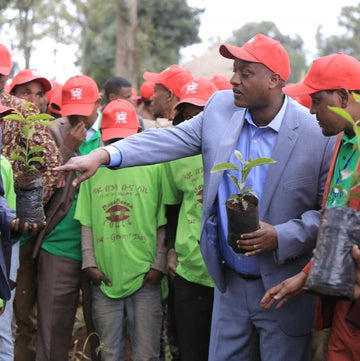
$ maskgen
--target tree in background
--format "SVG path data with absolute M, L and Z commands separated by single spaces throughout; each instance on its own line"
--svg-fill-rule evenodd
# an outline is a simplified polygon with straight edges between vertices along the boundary
M 356 6 L 347 6 L 342 8 L 341 13 L 339 17 L 338 24 L 346 30 L 344 35 L 335 35 L 325 39 L 324 38 L 321 32 L 322 28 L 319 26 L 316 37 L 317 43 L 317 47 L 319 51 L 319 56 L 323 56 L 338 52 L 340 51 L 358 58 L 360 58 L 360 40 L 359 36 L 360 30 L 360 3 Z
M 249 22 L 239 29 L 233 32 L 232 37 L 227 41 L 231 44 L 239 46 L 243 44 L 256 34 L 260 33 L 280 41 L 281 43 L 287 51 L 290 59 L 291 69 L 291 75 L 288 81 L 293 83 L 301 80 L 305 74 L 307 69 L 306 64 L 305 53 L 303 47 L 303 39 L 298 35 L 292 37 L 282 34 L 274 23 L 269 21 L 264 21 L 259 23 L 255 22 Z

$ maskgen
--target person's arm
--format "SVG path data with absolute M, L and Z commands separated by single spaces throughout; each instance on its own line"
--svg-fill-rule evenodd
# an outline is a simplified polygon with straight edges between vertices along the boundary
M 113 168 L 121 168 L 133 166 L 159 163 L 201 153 L 202 113 L 200 114 L 188 121 L 177 126 L 164 129 L 150 130 L 127 138 L 114 143 L 110 147 L 120 154 L 120 160 L 117 164 L 112 162 L 112 157 L 106 149 L 108 147 L 98 149 L 85 156 L 73 157 L 64 165 L 53 169 L 62 172 L 75 171 L 83 173 L 73 181 L 73 185 L 76 186 L 80 183 L 93 175 L 101 165 L 109 166 L 110 163 Z
M 103 281 L 107 286 L 111 286 L 111 282 L 105 276 L 97 267 L 94 253 L 92 228 L 90 227 L 82 226 L 82 268 L 86 273 L 89 277 L 93 284 L 98 287 L 99 287 Z
M 180 203 L 175 205 L 166 205 L 166 216 L 167 220 L 166 229 L 166 235 L 167 257 L 167 261 L 168 273 L 171 278 L 174 279 L 176 275 L 176 269 L 178 265 L 178 259 L 177 254 L 175 250 L 175 245 L 176 233 L 180 208 Z

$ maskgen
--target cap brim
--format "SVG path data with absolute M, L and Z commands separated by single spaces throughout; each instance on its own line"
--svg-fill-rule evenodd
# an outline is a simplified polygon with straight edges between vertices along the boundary
M 12 111 L 14 111 L 14 109 L 12 108 L 0 105 L 0 113 L 1 115 L 9 113 Z
M 158 73 L 146 72 L 143 74 L 143 78 L 148 81 L 150 81 L 154 83 L 157 83 L 158 81 L 159 75 Z
M 88 104 L 62 104 L 61 107 L 61 114 L 63 117 L 72 115 L 76 115 L 89 116 L 92 112 L 94 108 L 95 104 L 95 102 Z
M 0 74 L 7 75 L 9 75 L 11 71 L 11 66 L 9 67 L 4 66 L 0 66 Z
M 125 138 L 135 134 L 138 132 L 138 128 L 104 128 L 106 129 L 101 129 L 102 137 L 103 140 L 106 141 L 112 139 L 121 138 Z
M 205 106 L 208 100 L 209 99 L 204 99 L 194 98 L 188 97 L 190 98 L 185 98 L 177 103 L 175 104 L 174 109 L 178 109 L 177 108 L 180 104 L 187 103 L 192 104 L 196 106 Z
M 34 78 L 30 78 L 25 81 L 17 83 L 11 83 L 10 86 L 9 92 L 10 92 L 18 85 L 20 85 L 28 83 L 34 81 L 41 83 L 44 89 L 44 92 L 46 92 L 50 91 L 53 87 L 51 83 L 48 79 L 41 77 L 32 77 Z
M 322 90 L 320 89 L 314 89 L 303 83 L 298 83 L 296 84 L 289 84 L 284 87 L 283 88 L 283 92 L 287 95 L 292 97 L 296 96 L 309 95 Z
M 222 44 L 219 49 L 220 54 L 224 57 L 230 59 L 240 59 L 245 61 L 254 62 L 260 62 L 260 61 L 243 48 L 234 46 L 227 44 Z

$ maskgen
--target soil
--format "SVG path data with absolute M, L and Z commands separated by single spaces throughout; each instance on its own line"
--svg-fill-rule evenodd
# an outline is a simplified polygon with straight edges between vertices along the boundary
M 30 172 L 25 172 L 16 177 L 14 185 L 16 189 L 17 188 L 21 189 L 23 188 L 30 182 L 36 179 L 41 177 L 41 173 L 38 171 L 28 171 Z
M 248 207 L 246 211 L 243 208 L 241 202 L 237 203 L 233 203 L 233 202 L 228 200 L 226 203 L 226 206 L 231 209 L 235 211 L 248 212 L 252 212 L 256 208 L 258 204 L 258 199 L 253 196 L 245 196 L 244 198 L 248 203 Z

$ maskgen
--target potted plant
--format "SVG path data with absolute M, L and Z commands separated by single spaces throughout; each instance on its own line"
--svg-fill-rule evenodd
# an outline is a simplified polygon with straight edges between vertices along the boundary
M 351 256 L 351 250 L 354 245 L 360 245 L 360 212 L 350 207 L 350 197 L 360 197 L 360 193 L 355 190 L 360 187 L 360 174 L 358 173 L 360 157 L 354 172 L 345 168 L 341 173 L 341 178 L 344 180 L 351 177 L 350 191 L 338 185 L 334 185 L 330 191 L 336 192 L 343 195 L 345 199 L 344 206 L 338 206 L 325 208 L 321 220 L 316 246 L 316 251 L 311 269 L 305 285 L 305 289 L 314 294 L 331 296 L 348 299 L 352 299 L 356 276 L 356 269 L 355 262 Z M 328 107 L 334 112 L 350 122 L 353 126 L 354 132 L 356 136 L 356 142 L 354 145 L 354 150 L 360 151 L 360 120 L 354 120 L 350 114 L 341 108 L 333 107 Z M 360 95 L 353 93 L 355 100 L 360 103 Z
M 54 126 L 49 120 L 53 119 L 52 115 L 46 114 L 30 115 L 25 118 L 20 111 L 14 111 L 3 119 L 10 121 L 17 121 L 19 124 L 19 131 L 21 135 L 21 146 L 13 150 L 9 158 L 21 172 L 14 180 L 14 185 L 16 196 L 16 210 L 17 216 L 20 220 L 20 229 L 24 228 L 24 223 L 35 224 L 42 224 L 44 221 L 44 212 L 42 199 L 43 195 L 42 189 L 43 187 L 40 169 L 46 160 L 43 159 L 45 147 L 39 145 L 31 146 L 30 141 L 37 133 L 37 127 L 42 126 Z
M 252 187 L 246 187 L 246 180 L 252 168 L 257 166 L 275 163 L 275 161 L 269 158 L 258 158 L 254 160 L 250 159 L 246 161 L 243 161 L 241 153 L 236 149 L 234 153 L 240 164 L 240 167 L 232 163 L 220 163 L 214 166 L 211 170 L 211 172 L 226 171 L 233 170 L 238 171 L 242 174 L 240 179 L 231 174 L 227 174 L 230 179 L 236 187 L 239 192 L 231 195 L 227 200 L 225 205 L 226 207 L 228 222 L 228 236 L 227 240 L 229 244 L 236 253 L 242 252 L 238 249 L 237 242 L 241 234 L 255 231 L 260 228 L 259 224 L 258 203 L 258 199 Z

